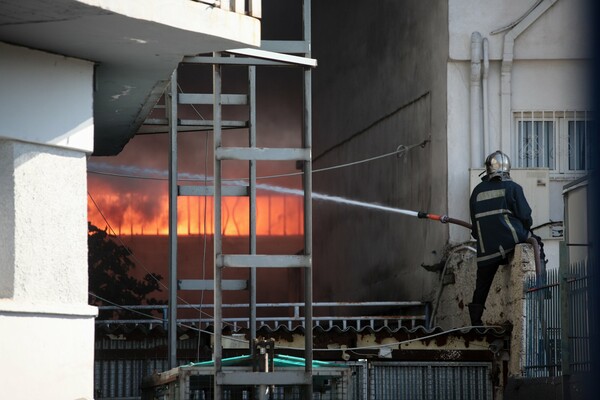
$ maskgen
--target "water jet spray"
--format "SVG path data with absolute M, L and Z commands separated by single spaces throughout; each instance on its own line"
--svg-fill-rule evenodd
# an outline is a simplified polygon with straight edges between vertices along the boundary
M 313 192 L 311 197 L 314 199 L 367 208 L 382 211 L 402 214 L 422 219 L 428 219 L 438 221 L 445 224 L 450 223 L 459 225 L 469 229 L 473 228 L 470 223 L 444 215 L 438 215 L 420 211 L 416 211 L 397 208 L 371 203 L 348 199 L 343 197 L 324 194 Z M 89 163 L 88 167 L 88 172 L 112 176 L 145 179 L 165 179 L 166 171 L 157 169 L 143 168 L 132 166 L 114 166 L 106 164 L 94 163 Z M 258 183 L 255 188 L 268 191 L 298 196 L 303 196 L 305 192 L 301 189 L 296 189 L 262 183 Z M 202 174 L 179 173 L 179 180 L 202 181 L 213 181 L 213 177 L 208 177 Z M 224 183 L 235 186 L 247 186 L 249 182 L 241 180 L 228 180 Z M 89 169 L 90 166 L 102 169 L 106 169 L 119 172 L 114 173 Z M 153 175 L 156 177 L 124 175 L 123 173 L 131 173 L 145 175 Z

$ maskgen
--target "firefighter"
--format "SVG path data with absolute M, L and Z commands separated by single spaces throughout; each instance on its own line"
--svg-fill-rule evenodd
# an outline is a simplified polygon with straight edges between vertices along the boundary
M 470 211 L 472 226 L 472 236 L 477 242 L 477 270 L 476 283 L 472 301 L 468 306 L 472 326 L 482 326 L 482 317 L 486 300 L 494 277 L 500 265 L 507 264 L 516 244 L 525 242 L 531 234 L 530 229 L 532 225 L 531 209 L 524 195 L 522 187 L 510 178 L 510 158 L 505 154 L 498 150 L 489 155 L 485 162 L 486 174 L 472 192 L 470 199 Z

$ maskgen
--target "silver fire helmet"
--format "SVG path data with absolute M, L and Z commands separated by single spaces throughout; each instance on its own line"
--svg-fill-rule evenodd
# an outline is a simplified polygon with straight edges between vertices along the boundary
M 499 177 L 502 179 L 510 179 L 510 172 L 511 166 L 509 157 L 501 151 L 497 150 L 488 156 L 485 161 L 486 172 L 489 180 L 495 177 Z

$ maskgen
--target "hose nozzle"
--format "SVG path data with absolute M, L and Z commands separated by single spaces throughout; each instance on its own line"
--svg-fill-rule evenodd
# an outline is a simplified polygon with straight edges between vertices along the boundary
M 444 224 L 451 223 L 455 224 L 460 225 L 468 229 L 471 229 L 471 224 L 467 223 L 467 222 L 451 218 L 447 215 L 441 215 L 431 214 L 424 212 L 418 212 L 416 217 L 423 219 L 427 219 L 439 221 Z

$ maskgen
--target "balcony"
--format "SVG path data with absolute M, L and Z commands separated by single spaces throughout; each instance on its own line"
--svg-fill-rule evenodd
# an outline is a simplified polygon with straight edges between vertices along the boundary
M 94 102 L 95 155 L 116 155 L 136 132 L 156 98 L 161 94 L 172 72 L 184 56 L 235 48 L 260 47 L 260 0 L 245 1 L 137 0 L 120 1 L 116 0 L 4 0 L 0 13 L 0 40 L 12 44 L 75 58 L 96 62 Z

